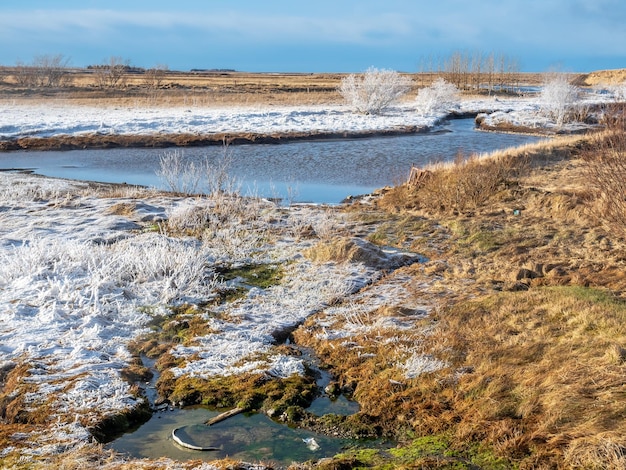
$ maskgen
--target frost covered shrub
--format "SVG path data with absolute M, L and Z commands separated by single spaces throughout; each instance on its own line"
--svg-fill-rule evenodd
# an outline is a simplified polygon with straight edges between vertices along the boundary
M 615 102 L 619 102 L 621 103 L 626 102 L 626 82 L 616 85 L 610 86 L 608 89 L 609 91 L 613 96 Z
M 567 76 L 563 74 L 556 74 L 549 77 L 543 85 L 540 96 L 541 108 L 544 113 L 555 122 L 557 126 L 561 126 L 565 122 L 569 112 L 572 110 L 578 98 L 578 89 L 569 83 Z
M 206 157 L 201 162 L 185 161 L 183 153 L 177 151 L 167 152 L 160 157 L 159 166 L 156 174 L 170 191 L 181 194 L 192 195 L 201 192 L 211 195 L 215 195 L 219 193 L 238 194 L 239 186 L 236 180 L 228 174 L 232 161 L 232 153 L 228 151 L 228 147 L 226 145 L 221 156 L 213 160 Z
M 392 104 L 396 102 L 410 90 L 412 81 L 410 78 L 401 75 L 395 71 L 371 67 L 364 73 L 360 77 L 352 74 L 342 79 L 339 91 L 350 107 L 356 112 L 364 114 L 371 114 L 375 115 L 380 114 Z
M 454 84 L 447 82 L 442 78 L 438 78 L 428 87 L 420 89 L 416 98 L 416 105 L 420 114 L 424 115 L 446 111 L 458 101 L 459 90 Z

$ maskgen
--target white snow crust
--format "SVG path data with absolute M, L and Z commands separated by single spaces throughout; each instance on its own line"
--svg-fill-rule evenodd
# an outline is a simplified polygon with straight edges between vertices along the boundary
M 264 134 L 298 132 L 353 132 L 385 130 L 410 126 L 427 127 L 446 114 L 441 112 L 436 116 L 422 116 L 415 112 L 414 106 L 408 105 L 391 109 L 383 115 L 365 115 L 353 113 L 345 106 L 303 106 L 260 108 L 256 107 L 205 108 L 201 107 L 95 107 L 58 104 L 34 105 L 9 103 L 1 106 L 0 121 L 0 140 L 24 137 L 47 137 L 63 135 L 87 135 L 91 134 L 114 135 L 193 134 L 248 133 Z
M 352 112 L 349 106 L 337 105 L 212 107 L 190 106 L 171 107 L 127 106 L 88 106 L 70 105 L 62 103 L 26 104 L 10 100 L 0 103 L 0 141 L 25 137 L 50 137 L 64 135 L 135 135 L 188 134 L 205 135 L 227 133 L 231 134 L 244 133 L 266 134 L 279 133 L 351 133 L 385 131 L 410 127 L 429 128 L 434 126 L 451 111 L 475 113 L 484 112 L 492 116 L 494 125 L 502 120 L 529 127 L 549 127 L 554 126 L 541 110 L 542 104 L 539 94 L 526 96 L 466 98 L 440 106 L 431 106 L 425 110 L 418 100 L 392 107 L 379 115 L 366 115 Z M 620 96 L 617 91 L 587 90 L 581 96 L 580 105 L 615 101 Z

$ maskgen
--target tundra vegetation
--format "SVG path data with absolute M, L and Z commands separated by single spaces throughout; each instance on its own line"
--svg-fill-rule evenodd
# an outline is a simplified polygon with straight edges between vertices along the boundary
M 35 269 L 36 281 L 52 285 L 49 294 L 42 286 L 29 302 L 48 302 L 55 317 L 85 316 L 105 305 L 104 320 L 121 330 L 106 346 L 107 361 L 114 361 L 121 343 L 127 346 L 127 366 L 118 374 L 127 382 L 145 381 L 149 373 L 140 361 L 141 354 L 155 359 L 161 376 L 157 387 L 162 398 L 174 403 L 235 407 L 265 413 L 287 424 L 343 436 L 392 438 L 398 445 L 392 449 L 349 449 L 327 460 L 292 464 L 292 468 L 450 468 L 460 469 L 619 468 L 626 467 L 626 308 L 624 183 L 626 179 L 624 106 L 604 108 L 602 132 L 564 137 L 484 156 L 459 154 L 452 162 L 423 168 L 418 177 L 379 192 L 375 197 L 336 207 L 278 207 L 269 201 L 242 198 L 228 190 L 227 165 L 189 167 L 177 153 L 162 158 L 161 173 L 176 194 L 114 193 L 89 186 L 62 193 L 15 185 L 0 194 L 6 223 L 27 204 L 34 204 L 29 217 L 48 211 L 70 211 L 73 217 L 105 200 L 108 215 L 131 218 L 133 230 L 123 238 L 98 239 L 90 245 L 30 243 L 18 248 L 2 261 L 2 287 Z M 48 442 L 46 433 L 72 423 L 87 426 L 99 439 L 142 418 L 146 408 L 111 415 L 87 409 L 79 416 L 67 405 L 77 383 L 93 388 L 85 372 L 69 378 L 59 373 L 51 389 L 58 394 L 39 401 L 35 380 L 44 375 L 44 367 L 20 357 L 0 369 L 0 463 L 9 468 L 271 468 L 273 464 L 214 463 L 132 460 L 90 443 L 58 445 L 57 452 L 31 452 L 30 446 Z M 339 389 L 360 403 L 360 412 L 350 416 L 313 417 L 305 409 L 317 392 L 311 371 L 299 367 L 299 347 L 310 348 L 333 377 Z M 63 265 L 85 277 L 77 294 L 59 288 Z M 169 207 L 162 215 L 146 219 L 141 215 L 147 203 Z M 125 324 L 139 315 L 146 320 L 140 335 L 134 335 Z M 208 195 L 190 197 L 205 180 L 216 181 Z M 69 296 L 70 312 L 54 301 L 58 292 Z M 389 255 L 391 249 L 422 255 L 418 258 Z M 252 331 L 256 324 L 271 324 L 272 330 Z M 141 391 L 133 385 L 131 394 L 139 403 Z M 235 343 L 243 334 L 250 341 Z M 219 359 L 212 348 L 221 347 Z

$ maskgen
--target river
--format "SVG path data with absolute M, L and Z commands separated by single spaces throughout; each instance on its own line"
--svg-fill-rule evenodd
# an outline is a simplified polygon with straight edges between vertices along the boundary
M 541 138 L 532 136 L 482 132 L 474 130 L 474 119 L 455 119 L 447 121 L 435 132 L 388 137 L 314 141 L 302 141 L 279 144 L 252 144 L 232 146 L 227 149 L 219 147 L 191 147 L 179 149 L 140 149 L 128 148 L 61 151 L 17 151 L 0 153 L 0 170 L 26 169 L 42 175 L 73 179 L 149 186 L 167 190 L 166 182 L 157 175 L 160 160 L 166 152 L 180 152 L 184 160 L 195 161 L 220 159 L 226 151 L 230 156 L 229 176 L 236 180 L 242 194 L 287 199 L 291 202 L 338 203 L 347 197 L 371 193 L 375 189 L 405 181 L 412 165 L 421 166 L 429 163 L 454 159 L 458 153 L 483 153 L 536 141 Z

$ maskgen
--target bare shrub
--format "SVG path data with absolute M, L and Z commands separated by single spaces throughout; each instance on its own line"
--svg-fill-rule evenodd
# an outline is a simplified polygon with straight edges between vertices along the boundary
M 201 169 L 194 161 L 184 161 L 184 154 L 177 150 L 165 152 L 159 159 L 159 168 L 156 173 L 159 178 L 163 181 L 169 190 L 175 193 L 179 193 L 189 195 L 197 193 L 201 178 Z
M 420 89 L 415 102 L 419 113 L 423 115 L 446 111 L 458 101 L 459 90 L 454 84 L 446 82 L 443 78 L 437 78 L 431 86 Z
M 167 73 L 168 69 L 167 65 L 160 64 L 152 68 L 146 70 L 144 74 L 144 83 L 148 89 L 154 90 L 160 88 Z
M 17 61 L 15 65 L 13 75 L 16 83 L 20 86 L 29 88 L 34 87 L 35 83 L 35 74 L 32 66 L 28 65 L 21 61 Z
M 403 76 L 394 70 L 378 69 L 371 66 L 366 72 L 359 76 L 352 74 L 342 79 L 339 91 L 342 96 L 350 107 L 356 112 L 364 114 L 371 114 L 375 115 L 383 113 L 389 106 L 396 102 L 401 98 L 410 90 L 412 81 L 410 78 Z
M 545 81 L 541 91 L 541 95 L 542 111 L 555 122 L 557 126 L 562 126 L 566 120 L 578 98 L 579 94 L 578 89 L 570 83 L 567 75 L 561 73 L 549 75 Z
M 68 72 L 69 58 L 68 58 L 61 54 L 55 55 L 40 55 L 35 57 L 33 61 L 33 66 L 36 72 L 38 86 L 47 87 L 59 87 L 67 84 L 69 76 Z
M 17 61 L 14 73 L 14 77 L 18 85 L 26 87 L 58 87 L 66 85 L 69 79 L 69 73 L 68 68 L 70 59 L 61 54 L 55 55 L 36 55 L 30 65 Z
M 233 162 L 234 155 L 228 144 L 224 142 L 221 155 L 213 160 L 205 159 L 203 167 L 206 180 L 206 192 L 211 195 L 222 194 L 239 194 L 240 185 L 236 178 L 231 176 L 230 172 Z
M 214 159 L 205 158 L 201 161 L 186 160 L 183 153 L 177 150 L 164 153 L 160 158 L 160 164 L 157 174 L 171 192 L 188 195 L 202 193 L 213 196 L 220 194 L 237 194 L 240 188 L 237 180 L 229 175 L 229 171 L 232 164 L 233 155 L 228 146 L 224 145 L 222 154 Z
M 101 88 L 123 88 L 126 84 L 126 74 L 130 67 L 130 61 L 117 56 L 111 56 L 106 62 L 100 65 L 92 67 L 94 70 L 96 85 Z
M 606 112 L 604 122 L 607 130 L 597 135 L 591 146 L 583 155 L 586 165 L 587 180 L 594 199 L 590 201 L 591 211 L 606 227 L 619 236 L 626 237 L 626 105 L 622 103 L 609 106 Z
M 466 156 L 459 154 L 452 165 L 436 168 L 417 190 L 417 204 L 422 207 L 441 212 L 462 212 L 480 207 L 500 190 L 503 184 L 518 172 L 522 161 L 515 158 L 496 158 L 482 159 L 476 155 Z

